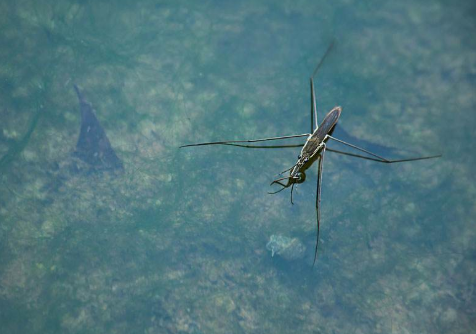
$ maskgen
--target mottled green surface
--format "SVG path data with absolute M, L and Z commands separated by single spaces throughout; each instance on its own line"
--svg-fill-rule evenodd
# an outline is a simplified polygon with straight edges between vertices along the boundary
M 0 6 L 0 325 L 2 333 L 472 333 L 476 327 L 476 181 L 474 176 L 476 125 L 476 7 L 473 1 L 310 1 L 59 1 L 1 1 Z M 442 159 L 388 166 L 328 153 L 324 167 L 321 236 L 318 264 L 312 268 L 315 227 L 315 175 L 309 173 L 307 182 L 296 189 L 294 207 L 289 202 L 289 192 L 268 196 L 269 184 L 277 173 L 293 164 L 299 149 L 255 150 L 226 147 L 204 147 L 178 150 L 180 144 L 210 140 L 251 138 L 302 133 L 309 130 L 309 74 L 333 38 L 337 44 L 316 80 L 319 117 L 336 105 L 344 107 L 339 124 L 354 137 L 408 151 L 408 155 L 443 153 Z M 124 163 L 124 173 L 75 174 L 68 168 L 79 131 L 79 108 L 72 84 L 81 86 L 87 99 L 93 104 L 115 150 Z M 302 259 L 287 262 L 267 252 L 266 244 L 273 233 L 301 240 L 310 252 Z

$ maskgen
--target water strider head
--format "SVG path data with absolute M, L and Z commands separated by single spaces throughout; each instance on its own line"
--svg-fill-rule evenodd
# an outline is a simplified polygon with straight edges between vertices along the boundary
M 290 171 L 290 177 L 291 177 L 297 180 L 301 178 L 298 176 L 304 174 L 304 180 L 305 178 L 305 173 L 304 171 L 308 168 L 310 164 L 312 164 L 311 160 L 311 156 L 309 154 L 302 152 L 303 154 L 299 155 L 297 161 L 295 165 Z M 298 183 L 302 183 L 303 181 L 299 182 L 295 182 Z
M 290 168 L 289 176 L 276 179 L 271 184 L 271 185 L 276 183 L 280 185 L 284 188 L 287 188 L 297 183 L 299 184 L 304 182 L 306 178 L 305 170 L 310 166 L 310 158 L 307 156 L 303 157 L 300 155 L 297 162 L 294 166 Z M 286 181 L 286 183 L 282 183 L 281 181 Z

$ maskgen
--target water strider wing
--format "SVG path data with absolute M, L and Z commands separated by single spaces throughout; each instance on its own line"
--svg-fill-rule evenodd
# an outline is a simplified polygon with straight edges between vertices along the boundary
M 304 150 L 309 154 L 313 154 L 321 143 L 326 140 L 326 136 L 330 133 L 337 122 L 340 116 L 342 109 L 337 106 L 330 111 L 325 117 L 322 122 L 312 135 L 307 141 Z

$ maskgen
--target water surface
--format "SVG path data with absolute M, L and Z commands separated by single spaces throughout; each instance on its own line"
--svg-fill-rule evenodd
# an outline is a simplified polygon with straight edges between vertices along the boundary
M 470 333 L 476 328 L 475 278 L 476 262 L 476 194 L 475 177 L 476 74 L 475 5 L 470 1 L 199 1 L 145 1 L 112 3 L 104 1 L 24 1 L 2 1 L 0 14 L 0 326 L 7 333 Z M 307 181 L 296 189 L 294 206 L 289 203 L 289 192 L 267 195 L 274 176 L 294 163 L 300 149 L 262 150 L 223 146 L 177 149 L 182 144 L 211 140 L 256 138 L 309 132 L 309 75 L 333 39 L 336 45 L 315 80 L 319 119 L 337 104 L 344 108 L 339 123 L 355 144 L 372 146 L 388 157 L 443 154 L 441 159 L 394 165 L 384 165 L 329 153 L 324 164 L 321 236 L 318 262 L 312 267 L 315 232 L 315 173 L 309 171 Z M 123 172 L 81 173 L 71 167 L 71 157 L 79 135 L 80 115 L 73 84 L 81 86 L 124 166 Z M 308 248 L 305 257 L 289 260 L 271 254 L 265 246 L 273 234 L 297 239 Z

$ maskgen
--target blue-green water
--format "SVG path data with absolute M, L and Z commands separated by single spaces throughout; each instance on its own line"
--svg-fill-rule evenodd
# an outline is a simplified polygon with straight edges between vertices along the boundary
M 476 127 L 476 7 L 473 1 L 151 1 L 62 1 L 3 1 L 0 5 L 0 321 L 1 333 L 471 333 L 476 327 L 476 185 L 474 176 Z M 222 146 L 178 149 L 183 144 L 211 140 L 256 138 L 309 132 L 309 76 L 332 39 L 336 44 L 315 80 L 319 118 L 336 105 L 344 107 L 339 123 L 357 144 L 383 145 L 379 153 L 398 157 L 443 153 L 440 159 L 401 164 L 385 165 L 329 153 L 324 164 L 321 233 L 318 262 L 312 267 L 315 232 L 315 173 L 309 172 L 305 183 L 296 188 L 292 206 L 287 191 L 268 196 L 270 181 L 294 163 L 300 149 L 262 150 Z M 72 84 L 80 85 L 124 165 L 124 172 L 75 173 L 70 165 L 80 126 L 79 105 Z M 266 246 L 272 234 L 295 239 L 307 248 L 304 255 L 295 258 L 272 257 Z

